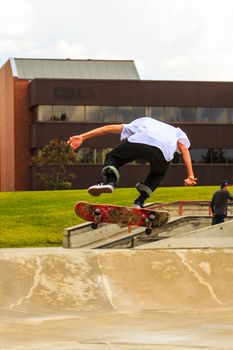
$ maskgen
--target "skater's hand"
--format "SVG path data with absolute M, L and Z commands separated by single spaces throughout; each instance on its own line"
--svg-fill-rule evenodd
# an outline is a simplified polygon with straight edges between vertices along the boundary
M 184 182 L 185 186 L 189 186 L 196 185 L 197 180 L 198 179 L 193 176 L 189 176 L 188 178 L 184 179 Z
M 83 139 L 81 135 L 76 135 L 78 136 L 74 136 L 70 137 L 68 141 L 67 142 L 73 150 L 75 150 L 80 147 L 83 142 Z

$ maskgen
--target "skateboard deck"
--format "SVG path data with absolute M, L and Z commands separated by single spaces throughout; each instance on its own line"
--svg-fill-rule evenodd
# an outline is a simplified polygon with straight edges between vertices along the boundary
M 75 213 L 80 217 L 85 220 L 92 222 L 92 228 L 97 228 L 100 222 L 113 224 L 117 224 L 121 226 L 142 226 L 146 227 L 146 233 L 149 234 L 151 233 L 153 228 L 159 227 L 167 222 L 169 217 L 169 213 L 165 211 L 157 211 L 149 209 L 143 208 L 135 208 L 131 207 L 119 206 L 104 204 L 93 204 L 86 202 L 78 202 L 75 206 Z

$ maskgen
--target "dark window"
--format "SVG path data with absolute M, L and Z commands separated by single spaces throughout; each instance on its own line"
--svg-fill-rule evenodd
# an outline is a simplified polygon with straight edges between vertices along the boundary
M 170 122 L 176 122 L 180 121 L 181 113 L 180 108 L 178 107 L 165 107 L 165 121 L 169 123 Z
M 70 106 L 70 115 L 69 120 L 75 122 L 84 122 L 85 120 L 85 113 L 84 106 Z
M 164 121 L 165 119 L 165 111 L 164 107 L 151 107 L 151 116 L 152 118 L 160 120 L 160 121 Z
M 211 108 L 211 115 L 209 121 L 215 123 L 227 123 L 228 121 L 228 112 L 227 108 Z
M 222 149 L 212 149 L 212 159 L 211 163 L 224 164 L 226 164 L 226 158 L 225 154 L 226 152 Z
M 233 149 L 224 149 L 223 151 L 225 152 L 224 155 L 226 159 L 226 163 L 229 164 L 233 164 Z
M 53 106 L 52 111 L 52 115 L 51 120 L 54 121 L 68 121 L 69 117 L 69 106 Z
M 101 117 L 101 110 L 100 106 L 87 106 L 85 107 L 86 113 L 86 122 L 91 123 L 100 123 L 102 122 Z
M 181 121 L 186 122 L 196 122 L 197 118 L 197 113 L 196 108 L 186 108 L 182 107 L 181 110 Z
M 211 163 L 212 156 L 210 155 L 212 154 L 211 149 L 202 148 L 200 149 L 190 149 L 190 153 L 191 159 L 193 163 Z
M 83 163 L 100 164 L 104 164 L 105 158 L 107 153 L 111 151 L 112 148 L 98 149 L 100 148 L 87 148 L 83 147 L 79 149 L 76 155 L 76 162 L 79 163 Z
M 146 107 L 140 106 L 134 106 L 133 109 L 133 119 L 136 119 L 141 117 L 145 117 L 146 115 Z
M 92 148 L 80 148 L 77 153 L 76 159 L 77 163 L 94 163 L 94 149 Z
M 36 120 L 41 122 L 50 121 L 52 117 L 53 113 L 52 110 L 52 106 L 50 105 L 41 105 L 36 107 L 36 113 L 37 117 Z
M 120 123 L 129 123 L 134 119 L 133 116 L 133 109 L 132 107 L 124 106 L 118 106 L 117 109 L 117 113 L 115 122 Z
M 211 112 L 211 108 L 205 108 L 207 107 L 202 108 L 198 108 L 196 109 L 197 115 L 196 121 L 199 123 L 200 123 L 204 122 L 202 123 L 209 122 L 210 120 Z
M 102 121 L 105 123 L 111 123 L 116 121 L 117 109 L 117 107 L 115 106 L 102 106 L 101 111 L 102 109 Z
M 94 123 L 129 123 L 137 118 L 148 116 L 169 123 L 185 122 L 196 123 L 214 123 L 233 124 L 233 108 L 192 107 L 181 107 L 137 106 L 72 106 L 62 105 L 64 106 L 56 105 L 41 105 L 33 108 L 33 119 L 40 122 L 55 121 L 81 122 Z
M 204 163 L 211 164 L 209 163 L 222 164 L 232 164 L 233 162 L 233 149 L 224 149 L 218 148 L 220 149 L 214 149 L 211 148 L 207 149 L 191 149 L 190 152 L 191 158 L 193 163 Z
M 228 108 L 228 122 L 229 124 L 233 124 L 233 108 Z

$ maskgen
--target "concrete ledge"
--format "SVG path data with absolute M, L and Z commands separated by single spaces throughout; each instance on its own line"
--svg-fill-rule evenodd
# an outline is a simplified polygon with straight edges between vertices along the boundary
M 96 229 L 92 229 L 91 224 L 90 222 L 70 227 L 64 229 L 63 240 L 63 247 L 66 248 L 79 248 L 109 237 L 119 232 L 121 229 L 118 225 L 102 224 Z

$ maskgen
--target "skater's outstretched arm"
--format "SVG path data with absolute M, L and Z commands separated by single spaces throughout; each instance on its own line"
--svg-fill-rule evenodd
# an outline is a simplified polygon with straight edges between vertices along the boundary
M 73 150 L 74 150 L 80 147 L 84 141 L 85 141 L 91 138 L 102 136 L 108 134 L 120 134 L 123 128 L 123 125 L 121 124 L 114 124 L 112 125 L 108 125 L 94 129 L 85 133 L 78 135 L 71 136 L 67 142 Z
M 181 143 L 179 142 L 177 142 L 177 146 L 182 155 L 183 161 L 186 167 L 187 174 L 187 178 L 185 179 L 184 180 L 184 184 L 188 186 L 195 185 L 196 185 L 197 180 L 194 176 L 193 170 L 192 163 L 189 150 Z

